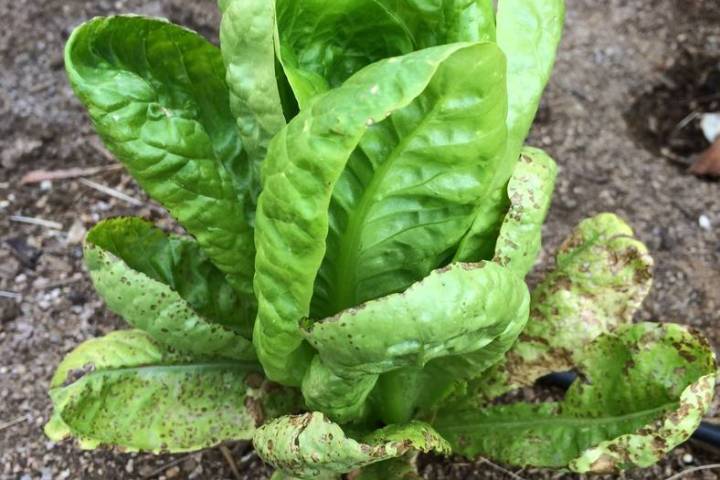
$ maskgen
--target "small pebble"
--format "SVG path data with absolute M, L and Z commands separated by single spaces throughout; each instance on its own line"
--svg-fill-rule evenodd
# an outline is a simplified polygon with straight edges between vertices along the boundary
M 690 464 L 694 462 L 694 457 L 689 453 L 687 453 L 683 455 L 682 460 L 685 464 Z
M 174 478 L 178 476 L 180 472 L 180 468 L 178 466 L 174 466 L 166 470 L 165 475 L 168 478 Z
M 703 230 L 710 231 L 712 228 L 712 224 L 709 218 L 705 215 L 701 215 L 698 220 L 699 225 Z

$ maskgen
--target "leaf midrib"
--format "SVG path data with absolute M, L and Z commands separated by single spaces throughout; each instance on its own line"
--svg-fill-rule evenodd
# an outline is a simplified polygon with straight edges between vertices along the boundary
M 442 430 L 463 433 L 471 432 L 475 430 L 492 428 L 493 429 L 529 429 L 533 427 L 541 427 L 547 425 L 554 427 L 560 426 L 577 427 L 589 426 L 612 422 L 622 422 L 666 412 L 678 405 L 678 402 L 670 402 L 654 408 L 649 409 L 622 415 L 611 415 L 591 418 L 557 417 L 551 417 L 532 419 L 525 419 L 518 421 L 509 420 L 511 421 L 493 422 L 464 422 L 456 424 L 442 424 Z
M 249 362 L 228 362 L 211 362 L 157 365 L 145 365 L 122 367 L 118 367 L 102 368 L 88 372 L 75 380 L 68 383 L 67 377 L 63 383 L 51 388 L 61 390 L 77 383 L 90 381 L 96 377 L 105 375 L 120 376 L 124 374 L 172 372 L 174 370 L 183 371 L 192 370 L 196 371 L 209 370 L 236 370 L 246 372 L 262 372 L 262 369 L 256 364 Z
M 414 139 L 417 132 L 422 130 L 433 118 L 444 101 L 444 97 L 438 99 L 421 122 L 399 141 L 397 145 L 375 172 L 370 182 L 364 191 L 361 200 L 351 214 L 344 233 L 338 243 L 340 254 L 335 269 L 338 288 L 334 296 L 333 308 L 334 312 L 338 312 L 355 304 L 355 296 L 354 291 L 357 284 L 357 260 L 360 252 L 361 234 L 367 217 L 371 209 L 375 204 L 374 197 L 384 180 L 385 176 L 395 163 L 405 152 L 407 147 Z M 414 98 L 407 106 L 412 104 L 425 93 L 426 87 L 421 94 Z M 437 72 L 437 68 L 428 83 L 430 85 Z M 392 114 L 383 122 L 392 122 Z M 360 143 L 356 148 L 360 148 Z

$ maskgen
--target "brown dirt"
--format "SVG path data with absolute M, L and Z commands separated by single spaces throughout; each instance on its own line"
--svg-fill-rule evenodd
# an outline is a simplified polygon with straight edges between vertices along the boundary
M 46 393 L 49 378 L 62 355 L 83 340 L 122 327 L 122 322 L 108 313 L 93 291 L 81 265 L 79 240 L 82 232 L 103 217 L 127 214 L 147 216 L 169 229 L 171 222 L 149 203 L 139 208 L 99 193 L 76 180 L 61 180 L 43 185 L 19 185 L 19 179 L 30 170 L 111 165 L 111 161 L 92 145 L 93 134 L 85 116 L 66 83 L 62 69 L 62 46 L 73 26 L 92 16 L 122 11 L 166 16 L 215 39 L 217 19 L 212 2 L 197 4 L 180 0 L 37 0 L 33 2 L 0 0 L 0 98 L 0 290 L 19 294 L 17 299 L 0 299 L 0 424 L 18 419 L 19 423 L 0 429 L 0 479 L 234 478 L 218 448 L 187 456 L 158 456 L 79 451 L 70 443 L 55 444 L 44 438 L 41 428 L 51 411 Z M 568 4 L 568 26 L 555 74 L 531 141 L 550 150 L 562 168 L 555 199 L 546 228 L 546 252 L 552 251 L 578 220 L 602 211 L 615 211 L 628 220 L 651 249 L 657 264 L 654 290 L 639 316 L 641 320 L 681 322 L 703 329 L 717 348 L 720 343 L 720 185 L 694 178 L 658 152 L 668 145 L 667 134 L 649 138 L 643 128 L 652 114 L 665 129 L 674 127 L 681 112 L 706 107 L 690 104 L 693 90 L 682 83 L 717 67 L 720 56 L 720 4 L 713 0 L 570 0 Z M 663 479 L 688 467 L 720 460 L 720 456 L 692 443 L 680 447 L 660 466 L 621 477 L 637 479 Z M 427 478 L 465 478 L 510 479 L 514 477 L 487 464 L 433 459 L 422 463 Z M 244 478 L 264 478 L 268 472 L 244 443 L 230 446 Z M 91 178 L 142 200 L 147 199 L 123 172 L 109 171 Z M 63 228 L 56 230 L 10 221 L 11 214 L 37 217 L 60 223 Z M 524 469 L 516 474 L 525 480 L 578 477 Z M 680 83 L 683 95 L 668 95 L 668 78 Z M 685 479 L 718 479 L 711 471 L 687 475 Z M 681 159 L 693 152 L 689 149 L 673 152 Z M 688 58 L 712 61 L 686 63 Z

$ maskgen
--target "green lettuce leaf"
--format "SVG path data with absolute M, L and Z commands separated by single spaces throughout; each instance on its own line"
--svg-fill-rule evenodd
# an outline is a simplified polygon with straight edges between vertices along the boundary
M 100 446 L 114 446 L 130 451 L 174 452 L 189 451 L 213 446 L 228 440 L 249 439 L 265 417 L 293 412 L 292 405 L 297 399 L 291 392 L 275 387 L 250 388 L 248 384 L 263 384 L 257 363 L 195 358 L 182 354 L 157 342 L 143 332 L 135 330 L 117 332 L 83 343 L 67 356 L 59 366 L 52 380 L 50 393 L 54 407 L 53 414 L 45 429 L 48 436 L 55 441 L 68 437 L 75 437 L 83 448 L 96 448 Z
M 459 356 L 478 351 L 490 344 L 512 324 L 525 324 L 528 315 L 529 299 L 526 284 L 510 271 L 494 263 L 483 262 L 478 264 L 456 264 L 434 272 L 402 293 L 392 295 L 360 305 L 308 326 L 306 337 L 319 354 L 309 369 L 302 386 L 306 402 L 311 409 L 319 409 L 340 422 L 355 420 L 365 413 L 365 402 L 379 375 L 403 367 L 422 366 L 437 358 Z M 386 397 L 382 407 L 392 408 L 393 402 L 408 402 L 407 393 L 394 388 Z
M 237 125 L 244 149 L 247 153 L 252 175 L 250 185 L 254 205 L 260 189 L 260 166 L 266 154 L 269 141 L 286 123 L 277 79 L 276 63 L 274 41 L 276 33 L 274 0 L 230 0 L 221 5 L 223 13 L 220 31 L 221 50 L 227 70 L 226 78 L 230 96 L 230 107 L 237 120 Z
M 253 245 L 252 218 L 254 213 L 252 168 L 242 147 L 235 120 L 229 108 L 229 94 L 225 82 L 225 67 L 219 50 L 193 32 L 161 20 L 134 16 L 95 18 L 77 28 L 67 43 L 65 55 L 66 66 L 71 85 L 88 110 L 98 132 L 106 144 L 147 192 L 166 207 L 197 240 L 200 246 L 243 296 L 243 314 L 249 319 L 254 317 L 255 308 L 252 286 L 254 250 Z
M 557 169 L 555 162 L 540 149 L 525 147 L 510 179 L 507 189 L 507 194 L 510 201 L 510 208 L 503 221 L 496 241 L 495 254 L 493 261 L 509 268 L 523 278 L 530 272 L 541 249 L 542 227 L 551 203 Z
M 503 150 L 505 106 L 502 53 L 493 44 L 456 44 L 428 49 L 375 63 L 356 74 L 342 86 L 319 97 L 273 139 L 264 168 L 264 188 L 259 200 L 256 222 L 256 266 L 255 287 L 260 307 L 253 338 L 260 358 L 271 379 L 287 384 L 298 385 L 312 356 L 303 345 L 298 323 L 309 315 L 316 277 L 324 256 L 339 254 L 333 243 L 326 251 L 326 237 L 346 231 L 350 249 L 375 247 L 365 260 L 373 275 L 387 274 L 384 286 L 398 292 L 437 266 L 461 230 L 466 230 L 472 221 L 474 204 Z M 373 178 L 350 228 L 340 226 L 341 202 L 353 189 L 340 185 L 347 162 L 369 166 L 362 155 L 382 163 L 377 170 L 364 172 Z M 341 298 L 344 305 L 360 297 L 353 291 Z M 351 262 L 341 263 L 354 267 L 356 251 L 349 251 Z M 400 138 L 384 139 L 384 134 L 394 131 Z M 328 288 L 318 288 L 316 295 L 325 297 Z M 435 106 L 429 113 L 424 106 L 429 103 Z M 416 227 L 406 232 L 411 221 Z
M 558 45 L 562 36 L 565 8 L 565 0 L 499 0 L 497 15 L 497 43 L 507 58 L 508 114 L 507 118 L 508 138 L 505 158 L 494 172 L 493 187 L 478 210 L 475 223 L 460 245 L 455 256 L 456 261 L 474 261 L 491 258 L 494 252 L 496 238 L 505 215 L 511 204 L 506 195 L 506 187 L 536 114 L 542 94 L 551 76 Z
M 375 463 L 363 468 L 359 472 L 354 478 L 354 480 L 421 480 L 422 478 L 418 473 L 415 465 L 416 455 L 410 454 L 406 454 L 405 456 L 398 458 Z
M 570 370 L 576 362 L 575 358 L 596 337 L 620 326 L 630 324 L 634 315 L 651 288 L 653 262 L 646 247 L 633 237 L 633 230 L 614 214 L 601 214 L 579 223 L 557 252 L 555 268 L 548 273 L 532 294 L 530 317 L 526 328 L 504 361 L 492 368 L 477 384 L 481 396 L 489 400 L 516 388 L 533 384 L 537 379 L 552 372 Z
M 431 362 L 423 369 L 416 366 L 408 367 L 383 375 L 374 394 L 376 409 L 382 413 L 382 420 L 391 423 L 407 420 L 415 415 L 426 413 L 455 391 L 459 385 L 458 381 L 483 377 L 478 383 L 484 386 L 484 372 L 503 359 L 525 327 L 525 321 L 509 322 L 504 332 L 483 348 L 471 353 L 438 359 Z M 497 245 L 494 261 L 511 269 L 522 279 L 531 268 L 540 249 L 542 224 L 550 204 L 556 171 L 555 162 L 548 156 L 537 149 L 525 148 L 521 161 L 516 167 L 508 186 L 508 197 L 512 199 L 511 207 L 503 222 Z
M 86 263 L 96 289 L 106 302 L 109 309 L 118 314 L 134 327 L 144 330 L 157 340 L 177 349 L 203 356 L 218 356 L 240 360 L 252 360 L 256 356 L 249 336 L 251 325 L 239 323 L 245 320 L 239 314 L 241 301 L 222 273 L 208 259 L 195 242 L 189 239 L 167 235 L 147 222 L 137 218 L 119 218 L 102 222 L 93 228 L 87 236 L 84 250 Z
M 655 463 L 676 446 L 689 438 L 710 406 L 714 393 L 716 366 L 712 348 L 703 337 L 683 326 L 646 323 L 622 327 L 614 333 L 602 334 L 575 356 L 580 376 L 568 391 L 563 401 L 537 404 L 517 403 L 486 408 L 450 406 L 439 413 L 433 424 L 452 445 L 455 452 L 471 457 L 479 455 L 517 466 L 566 467 L 580 473 L 606 473 L 633 467 L 646 467 Z
M 335 475 L 349 472 L 361 467 L 385 460 L 400 457 L 411 451 L 449 453 L 448 444 L 429 426 L 420 422 L 413 422 L 403 425 L 394 425 L 375 432 L 359 441 L 349 438 L 338 425 L 331 422 L 322 413 L 314 412 L 301 415 L 281 417 L 266 424 L 257 430 L 253 440 L 257 453 L 263 460 L 293 477 L 310 479 L 321 478 L 331 478 Z
M 562 37 L 565 13 L 565 0 L 499 0 L 497 12 L 497 42 L 507 57 L 507 74 L 509 107 L 507 120 L 509 133 L 509 156 L 517 158 L 534 120 L 542 94 L 551 76 L 559 43 Z
M 382 59 L 402 55 L 425 48 L 458 42 L 494 41 L 495 37 L 495 18 L 492 0 L 442 0 L 430 2 L 423 0 L 348 0 L 333 2 L 322 0 L 276 0 L 279 37 L 278 56 L 301 108 L 306 108 L 313 97 L 341 84 L 362 68 Z
M 487 45 L 460 51 L 443 63 L 423 92 L 408 106 L 369 128 L 352 154 L 335 187 L 329 211 L 329 228 L 326 254 L 316 279 L 311 314 L 312 318 L 322 318 L 372 299 L 403 290 L 447 261 L 473 221 L 476 204 L 487 188 L 504 148 L 504 133 L 505 100 L 502 56 L 496 48 Z

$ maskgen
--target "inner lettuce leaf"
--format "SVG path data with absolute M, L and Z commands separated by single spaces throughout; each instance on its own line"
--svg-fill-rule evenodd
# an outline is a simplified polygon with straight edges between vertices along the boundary
M 278 55 L 301 109 L 306 107 L 311 99 L 318 94 L 340 85 L 363 67 L 385 58 L 402 55 L 425 48 L 457 42 L 495 41 L 495 18 L 492 0 L 442 0 L 429 2 L 421 0 L 277 0 Z
M 366 413 L 366 401 L 380 374 L 408 367 L 421 367 L 434 360 L 460 357 L 470 354 L 478 354 L 488 347 L 496 354 L 495 341 L 515 325 L 524 326 L 528 318 L 529 296 L 526 284 L 509 269 L 492 262 L 482 262 L 474 264 L 456 264 L 437 270 L 403 292 L 371 301 L 309 325 L 305 337 L 319 353 L 307 373 L 302 386 L 304 396 L 309 408 L 321 410 L 340 422 L 355 421 Z M 397 392 L 399 401 L 414 402 L 413 397 Z M 505 342 L 507 350 L 512 342 Z M 386 402 L 391 409 L 392 402 Z
M 443 63 L 423 92 L 408 105 L 378 123 L 372 123 L 353 152 L 334 189 L 329 210 L 329 228 L 326 254 L 316 280 L 311 314 L 312 318 L 323 318 L 372 299 L 403 290 L 449 260 L 456 246 L 471 226 L 478 203 L 490 186 L 492 174 L 502 160 L 506 131 L 503 121 L 506 114 L 504 59 L 502 54 L 492 43 L 480 47 L 462 50 Z M 371 95 L 383 95 L 378 86 L 371 86 Z
M 259 357 L 271 380 L 298 386 L 311 359 L 311 350 L 304 346 L 298 324 L 310 315 L 313 292 L 317 286 L 314 314 L 356 305 L 358 300 L 402 290 L 437 267 L 472 223 L 475 207 L 504 151 L 506 106 L 504 55 L 493 43 L 440 46 L 380 61 L 362 70 L 338 88 L 319 97 L 272 140 L 264 166 L 264 188 L 259 200 L 256 221 L 256 265 L 255 290 L 260 307 L 253 336 Z M 371 282 L 386 282 L 376 289 Z
M 552 74 L 557 48 L 562 36 L 565 12 L 565 0 L 499 0 L 497 12 L 497 43 L 507 58 L 508 119 L 508 140 L 504 160 L 496 170 L 492 188 L 478 210 L 474 226 L 460 244 L 455 256 L 454 261 L 475 261 L 492 258 L 496 241 L 505 214 L 510 207 L 510 201 L 506 194 L 507 183 L 520 156 L 521 151 L 538 109 L 543 92 Z

